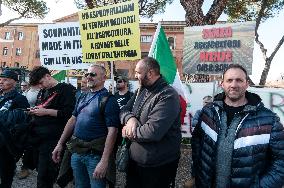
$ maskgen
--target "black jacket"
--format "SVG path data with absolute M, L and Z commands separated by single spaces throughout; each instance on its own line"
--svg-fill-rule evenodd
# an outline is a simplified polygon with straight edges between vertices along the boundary
M 0 147 L 7 147 L 10 153 L 16 157 L 14 158 L 19 158 L 24 147 L 24 140 L 28 136 L 22 132 L 26 132 L 27 123 L 29 118 L 28 117 L 23 110 L 29 107 L 29 104 L 25 96 L 22 95 L 14 89 L 0 97 Z
M 180 126 L 181 126 L 180 119 L 180 109 L 179 96 L 175 90 L 170 86 L 166 82 L 163 78 L 160 78 L 151 86 L 147 88 L 141 88 L 141 92 L 139 94 L 135 93 L 135 94 L 122 109 L 120 114 L 121 122 L 124 125 L 132 117 L 136 117 L 140 123 L 136 130 L 136 137 L 131 144 L 130 149 L 130 157 L 141 166 L 152 167 L 163 165 L 171 162 L 179 158 L 180 154 L 181 133 Z M 138 95 L 136 100 L 135 102 L 136 95 Z
M 245 97 L 248 99 L 248 103 L 242 112 L 235 116 L 242 116 L 243 120 L 236 131 L 236 138 L 234 142 L 234 147 L 232 159 L 231 178 L 230 187 L 260 187 L 281 188 L 284 182 L 284 136 L 283 125 L 279 122 L 279 118 L 275 113 L 264 107 L 259 96 L 255 94 L 247 92 Z M 224 93 L 217 95 L 212 104 L 203 108 L 199 121 L 193 133 L 192 142 L 193 174 L 194 173 L 196 185 L 198 187 L 214 187 L 216 170 L 215 166 L 216 152 L 218 141 L 218 134 L 220 125 L 220 121 L 224 121 L 220 115 L 223 111 L 223 105 Z

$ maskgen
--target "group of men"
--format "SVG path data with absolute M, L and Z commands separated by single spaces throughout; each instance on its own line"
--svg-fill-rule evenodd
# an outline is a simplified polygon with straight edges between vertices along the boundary
M 37 187 L 51 188 L 56 180 L 59 165 L 66 147 L 71 153 L 70 164 L 72 168 L 76 187 L 81 188 L 89 187 L 96 188 L 115 186 L 115 182 L 109 180 L 111 165 L 116 149 L 119 132 L 130 141 L 129 152 L 129 160 L 126 181 L 126 188 L 157 188 L 175 187 L 175 180 L 180 156 L 181 134 L 181 127 L 179 95 L 164 79 L 160 72 L 159 62 L 150 57 L 146 57 L 138 62 L 135 69 L 135 76 L 139 82 L 139 88 L 133 94 L 128 91 L 126 78 L 118 77 L 116 84 L 118 91 L 115 95 L 111 95 L 104 86 L 106 78 L 106 70 L 100 65 L 91 65 L 85 75 L 81 94 L 75 99 L 75 88 L 68 84 L 57 82 L 45 67 L 36 67 L 30 74 L 30 84 L 41 88 L 35 107 L 30 108 L 28 115 L 33 117 L 30 123 L 31 145 L 37 150 Z M 197 187 L 281 187 L 284 183 L 284 133 L 283 126 L 276 115 L 264 106 L 259 96 L 247 91 L 248 85 L 248 76 L 246 70 L 240 65 L 232 64 L 223 74 L 222 87 L 224 91 L 203 107 L 196 119 L 195 128 L 192 135 L 192 182 Z M 6 105 L 10 110 L 29 107 L 27 101 L 22 95 L 16 93 L 14 86 L 17 80 L 16 75 L 4 71 L 0 76 L 0 86 L 3 100 L 0 101 L 0 108 Z M 11 187 L 16 162 L 5 146 L 0 144 L 0 168 L 1 182 L 0 187 Z

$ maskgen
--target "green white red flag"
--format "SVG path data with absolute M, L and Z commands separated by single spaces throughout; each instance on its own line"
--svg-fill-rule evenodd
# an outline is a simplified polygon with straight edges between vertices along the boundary
M 178 93 L 180 97 L 180 103 L 182 108 L 181 117 L 181 122 L 184 123 L 184 119 L 186 111 L 186 107 L 187 105 L 186 100 L 178 70 L 171 50 L 166 36 L 160 22 L 159 22 L 150 50 L 148 56 L 151 57 L 155 58 L 159 63 L 160 67 L 160 71 L 163 76 L 168 83 L 174 88 L 175 88 Z

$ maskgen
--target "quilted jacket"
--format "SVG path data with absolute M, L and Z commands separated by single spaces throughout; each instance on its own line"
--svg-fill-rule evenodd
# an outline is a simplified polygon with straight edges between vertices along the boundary
M 246 92 L 246 96 L 248 103 L 240 113 L 235 114 L 235 116 L 241 116 L 242 120 L 237 129 L 232 159 L 232 165 L 230 179 L 230 187 L 234 188 L 245 187 L 281 188 L 284 182 L 284 135 L 283 126 L 280 122 L 279 117 L 269 109 L 265 108 L 259 96 L 252 93 Z M 222 93 L 216 96 L 213 103 L 204 107 L 198 123 L 193 133 L 192 140 L 193 174 L 195 181 L 197 187 L 215 187 L 215 182 L 216 166 L 215 162 L 216 158 L 216 152 L 218 141 L 218 135 L 220 124 L 222 120 L 220 114 L 224 113 L 223 102 L 225 95 Z

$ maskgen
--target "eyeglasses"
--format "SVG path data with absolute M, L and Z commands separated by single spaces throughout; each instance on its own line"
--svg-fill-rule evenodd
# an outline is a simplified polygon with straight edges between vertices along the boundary
M 122 80 L 117 80 L 117 83 L 122 83 L 124 81 Z
M 96 77 L 98 75 L 95 73 L 87 73 L 83 76 L 87 77 L 89 76 L 92 77 Z

